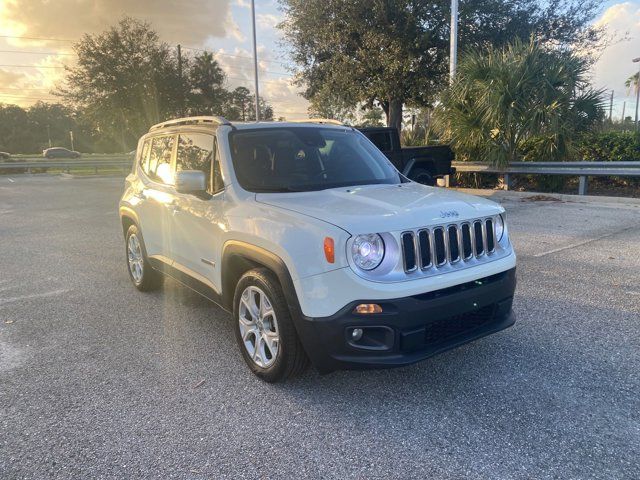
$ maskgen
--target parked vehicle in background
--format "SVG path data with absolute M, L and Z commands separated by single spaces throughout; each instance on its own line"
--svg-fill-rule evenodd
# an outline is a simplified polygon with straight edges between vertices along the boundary
M 377 148 L 353 127 L 331 124 L 280 122 L 232 123 L 218 116 L 174 119 L 154 126 L 140 139 L 136 158 L 119 205 L 130 279 L 138 290 L 147 291 L 160 287 L 164 273 L 232 312 L 236 341 L 249 368 L 263 380 L 274 382 L 303 371 L 309 359 L 321 373 L 348 368 L 404 366 L 511 326 L 515 320 L 512 312 L 516 257 L 508 236 L 503 207 L 489 200 L 418 184 L 404 177 Z
M 43 156 L 48 159 L 61 158 L 78 158 L 82 155 L 79 152 L 70 150 L 62 147 L 53 147 L 47 149 L 43 151 Z
M 0 152 L 0 159 L 7 159 L 11 158 L 11 155 L 9 153 L 5 152 Z
M 415 182 L 431 186 L 436 185 L 436 179 L 455 174 L 455 169 L 450 165 L 455 156 L 449 146 L 445 145 L 432 146 L 402 147 L 399 134 L 396 128 L 388 127 L 368 127 L 358 129 L 381 150 L 400 172 Z

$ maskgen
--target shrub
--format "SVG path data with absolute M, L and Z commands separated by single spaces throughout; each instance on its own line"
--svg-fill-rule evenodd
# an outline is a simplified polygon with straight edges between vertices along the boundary
M 575 160 L 594 161 L 640 161 L 640 135 L 632 132 L 602 132 L 598 133 L 590 133 L 582 135 L 576 143 L 576 153 Z

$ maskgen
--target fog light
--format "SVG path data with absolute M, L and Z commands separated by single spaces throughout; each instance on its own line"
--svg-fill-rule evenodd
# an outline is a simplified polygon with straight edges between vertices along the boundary
M 382 308 L 380 305 L 376 304 L 359 304 L 355 309 L 355 313 L 362 314 L 371 314 L 382 313 Z
M 363 330 L 359 328 L 356 328 L 352 330 L 351 336 L 353 341 L 358 341 L 362 338 L 363 334 Z

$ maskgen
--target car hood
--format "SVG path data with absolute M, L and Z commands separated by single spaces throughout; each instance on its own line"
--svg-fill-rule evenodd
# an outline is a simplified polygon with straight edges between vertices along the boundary
M 442 224 L 453 220 L 460 221 L 504 212 L 503 208 L 490 200 L 436 187 L 428 187 L 413 182 L 399 185 L 373 185 L 358 187 L 339 188 L 309 192 L 281 193 L 256 193 L 256 201 L 313 217 L 337 226 L 353 234 L 403 230 Z

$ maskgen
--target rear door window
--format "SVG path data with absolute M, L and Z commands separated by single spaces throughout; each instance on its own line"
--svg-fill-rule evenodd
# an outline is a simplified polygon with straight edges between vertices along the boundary
M 154 137 L 152 141 L 149 158 L 147 175 L 153 180 L 160 183 L 169 184 L 173 184 L 173 174 L 171 168 L 171 161 L 175 136 L 164 136 Z
M 146 139 L 142 147 L 139 158 L 139 162 L 142 169 L 145 174 L 148 174 L 149 158 L 149 153 L 151 146 L 151 139 Z

